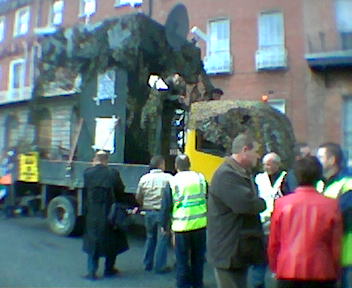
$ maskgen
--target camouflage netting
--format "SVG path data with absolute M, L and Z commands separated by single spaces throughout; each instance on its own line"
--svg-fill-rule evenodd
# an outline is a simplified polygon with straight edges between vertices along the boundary
M 119 67 L 134 73 L 138 67 L 139 78 L 146 82 L 150 73 L 155 73 L 165 79 L 169 76 L 180 73 L 187 84 L 196 84 L 203 67 L 200 56 L 200 49 L 196 47 L 192 43 L 185 41 L 183 46 L 178 50 L 173 49 L 167 41 L 164 27 L 143 14 L 129 14 L 94 24 L 84 25 L 77 25 L 71 28 L 63 29 L 51 35 L 43 37 L 40 42 L 42 46 L 42 57 L 40 65 L 40 75 L 37 85 L 37 93 L 42 96 L 41 90 L 45 84 L 56 80 L 57 70 L 62 67 L 76 73 L 94 74 L 97 72 L 102 73 L 113 67 Z M 207 83 L 208 89 L 212 89 L 211 83 Z
M 224 100 L 218 101 L 201 102 L 192 104 L 188 128 L 200 130 L 204 138 L 208 141 L 224 148 L 228 154 L 231 150 L 231 143 L 233 138 L 240 133 L 248 131 L 254 135 L 260 145 L 260 151 L 261 155 L 272 151 L 278 153 L 282 159 L 284 168 L 291 167 L 294 156 L 294 147 L 295 139 L 292 127 L 290 122 L 286 116 L 266 103 L 254 101 L 237 101 Z

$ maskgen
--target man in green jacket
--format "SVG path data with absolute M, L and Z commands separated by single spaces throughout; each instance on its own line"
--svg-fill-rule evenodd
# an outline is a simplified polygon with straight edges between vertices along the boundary
M 223 164 L 218 168 L 213 177 L 210 188 L 208 202 L 207 252 L 209 261 L 215 268 L 215 274 L 217 282 L 219 288 L 243 288 L 247 287 L 246 281 L 248 266 L 254 264 L 260 264 L 265 262 L 264 236 L 259 215 L 266 208 L 265 201 L 257 196 L 257 192 L 251 172 L 251 168 L 255 167 L 260 156 L 258 153 L 259 145 L 250 135 L 244 134 L 240 134 L 233 140 L 232 147 L 232 156 L 226 157 Z

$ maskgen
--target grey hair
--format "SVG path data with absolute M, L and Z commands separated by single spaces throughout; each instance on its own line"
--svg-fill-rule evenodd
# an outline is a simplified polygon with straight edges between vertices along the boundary
M 242 134 L 238 134 L 234 139 L 232 143 L 232 148 L 231 152 L 234 154 L 237 154 L 241 152 L 243 148 L 247 146 L 250 149 L 252 149 L 254 145 L 255 140 L 251 135 L 240 133 Z

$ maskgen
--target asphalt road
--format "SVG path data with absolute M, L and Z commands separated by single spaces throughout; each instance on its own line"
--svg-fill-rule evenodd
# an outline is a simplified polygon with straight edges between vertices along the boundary
M 144 238 L 133 233 L 129 234 L 130 250 L 118 257 L 116 266 L 122 271 L 121 276 L 114 278 L 101 278 L 96 281 L 91 281 L 81 278 L 86 272 L 86 255 L 82 251 L 82 239 L 78 237 L 62 237 L 52 234 L 46 227 L 45 219 L 32 217 L 19 217 L 8 219 L 0 216 L 0 287 L 56 287 L 125 287 L 132 288 L 136 287 L 171 288 L 175 287 L 175 272 L 159 275 L 143 270 L 142 261 Z M 204 276 L 205 288 L 216 287 L 212 268 L 206 263 Z M 170 249 L 169 265 L 173 265 L 175 259 Z M 103 262 L 102 261 L 97 275 L 102 275 Z

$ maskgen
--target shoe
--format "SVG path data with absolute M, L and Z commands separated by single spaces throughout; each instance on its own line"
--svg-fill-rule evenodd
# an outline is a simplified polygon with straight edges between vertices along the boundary
M 83 278 L 89 280 L 94 281 L 98 279 L 96 275 L 91 273 L 86 274 L 88 275 L 83 276 Z
M 172 268 L 170 267 L 165 267 L 164 269 L 158 270 L 155 271 L 156 274 L 164 274 L 172 272 Z
M 150 267 L 145 267 L 144 270 L 147 271 L 151 271 L 154 270 Z
M 118 269 L 114 268 L 112 270 L 108 270 L 104 271 L 104 277 L 113 277 L 118 275 L 119 273 L 120 275 L 120 271 Z

